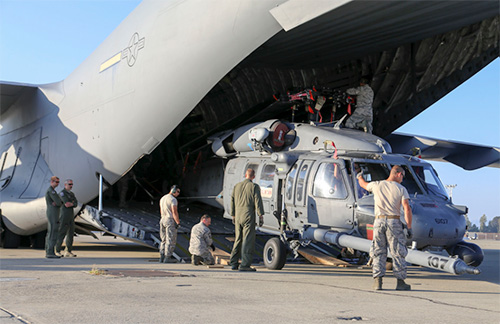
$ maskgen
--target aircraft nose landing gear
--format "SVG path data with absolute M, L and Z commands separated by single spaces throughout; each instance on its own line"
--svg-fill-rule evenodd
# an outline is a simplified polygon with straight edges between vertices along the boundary
M 284 266 L 286 262 L 287 253 L 287 249 L 285 245 L 278 237 L 273 237 L 267 241 L 264 247 L 263 254 L 264 263 L 266 268 L 274 270 L 281 270 Z

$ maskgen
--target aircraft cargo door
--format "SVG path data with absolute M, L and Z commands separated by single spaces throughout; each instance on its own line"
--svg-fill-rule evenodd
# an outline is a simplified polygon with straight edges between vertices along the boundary
M 312 183 L 312 190 L 308 205 L 308 219 L 309 223 L 341 229 L 353 229 L 354 205 L 354 198 L 352 193 L 347 186 L 347 176 L 344 162 L 341 160 L 325 160 L 315 165 L 315 168 L 311 174 L 310 179 Z

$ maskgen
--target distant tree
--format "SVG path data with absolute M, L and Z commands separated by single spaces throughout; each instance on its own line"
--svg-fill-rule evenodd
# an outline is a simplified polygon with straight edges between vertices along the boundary
M 479 229 L 476 224 L 472 224 L 470 228 L 469 227 L 469 232 L 479 232 Z
M 485 214 L 483 214 L 480 219 L 480 224 L 479 228 L 480 232 L 485 232 L 487 228 L 486 222 L 487 224 L 487 218 Z
M 496 216 L 489 222 L 488 226 L 487 231 L 491 233 L 500 233 L 500 216 Z

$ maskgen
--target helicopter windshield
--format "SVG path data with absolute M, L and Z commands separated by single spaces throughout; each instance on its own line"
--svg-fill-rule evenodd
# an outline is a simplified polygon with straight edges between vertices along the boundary
M 405 171 L 405 175 L 401 184 L 403 186 L 407 189 L 409 195 L 419 194 L 423 193 L 419 186 L 418 185 L 412 173 L 407 165 L 401 165 L 401 166 Z
M 438 196 L 447 200 L 449 199 L 448 195 L 445 188 L 441 182 L 434 169 L 429 165 L 413 165 L 412 168 L 415 173 L 429 194 L 433 195 Z

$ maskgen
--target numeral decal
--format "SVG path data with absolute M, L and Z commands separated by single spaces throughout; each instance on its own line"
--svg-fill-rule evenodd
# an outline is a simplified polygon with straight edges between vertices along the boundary
M 448 261 L 448 259 L 436 257 L 437 256 L 429 256 L 428 259 L 428 266 L 435 268 L 444 270 L 444 268 Z

